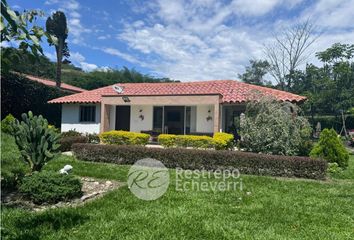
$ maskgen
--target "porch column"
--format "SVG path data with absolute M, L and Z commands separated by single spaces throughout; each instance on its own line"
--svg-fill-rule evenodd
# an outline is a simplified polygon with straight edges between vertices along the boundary
M 214 121 L 213 132 L 215 133 L 220 131 L 220 105 L 219 103 L 214 105 Z
M 101 133 L 109 130 L 109 105 L 105 104 L 102 103 L 101 106 L 101 114 L 100 131 Z

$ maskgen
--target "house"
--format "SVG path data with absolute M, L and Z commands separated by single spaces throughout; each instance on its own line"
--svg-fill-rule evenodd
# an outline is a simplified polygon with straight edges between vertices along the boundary
M 136 132 L 147 131 L 155 131 L 160 133 L 181 134 L 209 134 L 220 131 L 226 131 L 245 109 L 246 102 L 253 98 L 261 95 L 272 96 L 281 101 L 287 101 L 298 103 L 305 101 L 305 97 L 278 90 L 244 83 L 232 80 L 207 81 L 174 83 L 118 83 L 114 85 L 54 99 L 48 102 L 62 104 L 62 118 L 61 131 L 67 131 L 73 129 L 80 132 L 97 133 L 116 129 Z
M 26 74 L 20 74 L 26 77 L 28 79 L 37 82 L 41 83 L 50 87 L 56 87 L 56 83 L 55 81 L 39 77 Z M 79 93 L 87 90 L 81 88 L 64 83 L 61 83 L 60 88 L 65 91 L 71 93 Z

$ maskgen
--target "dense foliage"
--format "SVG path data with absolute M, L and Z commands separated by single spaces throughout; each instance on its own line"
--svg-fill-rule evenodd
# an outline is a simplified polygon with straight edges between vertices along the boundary
M 12 114 L 8 114 L 1 122 L 1 132 L 9 134 L 13 134 L 13 124 L 14 124 L 16 119 L 15 118 Z
M 290 155 L 298 155 L 303 142 L 309 138 L 311 133 L 311 129 L 306 118 L 299 116 L 299 110 L 297 106 L 288 102 L 280 102 L 270 98 L 260 98 L 259 100 L 249 102 L 246 107 L 245 115 L 241 120 L 241 126 L 242 146 L 248 151 L 265 153 L 269 154 Z
M 29 166 L 32 171 L 40 171 L 46 162 L 47 162 L 53 158 L 55 153 L 59 150 L 60 145 L 58 144 L 60 136 L 53 128 L 49 128 L 47 120 L 40 115 L 34 117 L 32 112 L 28 112 L 28 114 L 22 114 L 22 120 L 20 123 L 17 119 L 14 125 L 14 133 L 15 141 L 20 151 L 21 155 L 23 159 Z
M 20 154 L 17 148 L 14 138 L 10 135 L 2 132 L 1 135 L 1 188 L 4 192 L 4 190 L 12 190 L 16 188 L 29 169 L 27 165 L 20 159 Z
M 85 143 L 89 142 L 88 137 L 84 136 L 64 136 L 66 137 L 61 137 L 60 142 L 60 151 L 64 152 L 67 151 L 71 151 L 71 146 L 75 143 Z
M 21 113 L 31 111 L 36 115 L 42 114 L 41 115 L 48 119 L 49 123 L 59 127 L 61 120 L 61 106 L 47 103 L 48 100 L 70 94 L 68 92 L 62 91 L 52 87 L 49 87 L 40 83 L 34 82 L 16 74 L 9 73 L 1 75 L 1 115 L 4 117 L 11 113 L 16 118 L 21 118 Z
M 121 131 L 111 130 L 113 131 L 104 132 L 99 135 L 99 137 L 102 143 L 107 144 L 128 145 L 145 145 L 149 142 L 150 135 L 143 133 L 138 133 L 125 131 Z
M 217 150 L 223 150 L 232 148 L 233 144 L 233 135 L 225 133 L 215 133 L 213 137 L 208 136 L 186 135 L 163 134 L 158 135 L 158 141 L 162 146 L 167 147 L 185 147 L 205 149 L 209 149 L 213 148 Z
M 345 168 L 348 166 L 349 154 L 347 150 L 345 148 L 342 142 L 338 136 L 335 130 L 331 129 L 325 129 L 321 132 L 319 142 L 315 145 L 310 154 L 310 156 L 315 157 L 323 158 L 324 159 L 331 163 L 337 163 L 340 167 Z
M 335 43 L 329 48 L 323 51 L 315 53 L 322 66 L 315 65 L 310 63 L 306 65 L 305 70 L 301 70 L 297 67 L 292 70 L 288 75 L 284 76 L 283 83 L 272 87 L 280 89 L 286 88 L 287 91 L 306 96 L 308 99 L 302 107 L 306 115 L 311 117 L 310 122 L 314 128 L 318 121 L 324 122 L 324 127 L 328 127 L 328 123 L 339 132 L 340 132 L 343 125 L 342 120 L 342 111 L 346 121 L 347 129 L 353 128 L 353 113 L 350 118 L 348 110 L 354 106 L 354 44 L 347 44 Z M 267 85 L 267 81 L 263 80 L 263 76 L 270 71 L 266 61 L 257 60 L 252 60 L 247 68 L 245 73 L 239 76 L 243 81 L 263 85 Z M 321 115 L 331 116 L 330 119 L 321 118 Z M 256 81 L 255 76 L 260 79 Z
M 45 171 L 41 171 L 33 174 L 24 178 L 19 188 L 19 190 L 25 197 L 38 204 L 47 203 L 56 203 L 60 201 L 66 201 L 73 198 L 82 196 L 82 190 L 81 192 L 82 184 L 80 179 L 71 175 L 61 174 L 57 172 Z
M 148 158 L 153 158 L 159 160 L 168 168 L 175 168 L 207 170 L 214 170 L 222 168 L 231 170 L 236 168 L 242 173 L 246 174 L 309 178 L 322 179 L 326 177 L 327 162 L 322 160 L 312 159 L 304 157 L 295 157 L 260 154 L 251 153 L 236 151 L 225 151 L 201 150 L 178 148 L 169 148 L 165 149 L 155 148 L 148 148 L 140 146 L 125 146 L 103 145 L 81 144 L 74 144 L 71 148 L 78 159 L 95 162 L 104 162 L 122 164 L 132 164 L 139 159 Z
M 85 72 L 81 69 L 65 62 L 62 65 L 61 81 L 85 89 L 89 90 L 113 84 L 119 82 L 123 83 L 136 82 L 171 82 L 171 80 L 167 78 L 157 78 L 140 73 L 133 69 L 129 69 L 125 67 L 118 69 L 114 68 L 102 70 L 98 69 L 91 72 Z M 20 50 L 13 48 L 3 48 L 9 53 L 6 59 L 11 63 L 10 66 L 10 70 L 14 71 L 51 79 L 54 79 L 56 75 L 56 65 L 45 56 L 41 56 L 35 59 L 29 52 Z M 3 63 L 5 59 L 1 59 Z

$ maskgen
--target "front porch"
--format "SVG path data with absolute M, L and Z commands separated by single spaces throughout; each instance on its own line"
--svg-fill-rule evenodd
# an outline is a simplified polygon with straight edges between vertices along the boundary
M 244 110 L 244 105 L 224 105 L 220 104 L 220 95 L 215 95 L 199 96 L 190 95 L 186 96 L 136 96 L 132 97 L 126 96 L 122 97 L 114 96 L 106 96 L 102 98 L 100 131 L 103 132 L 111 130 L 122 130 L 136 132 L 152 132 L 156 134 L 164 133 L 169 134 L 211 135 L 216 132 L 230 132 L 231 127 L 237 123 L 237 119 Z

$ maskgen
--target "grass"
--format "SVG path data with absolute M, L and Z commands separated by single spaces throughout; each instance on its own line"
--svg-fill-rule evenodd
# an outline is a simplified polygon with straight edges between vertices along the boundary
M 345 176 L 350 176 L 354 167 L 354 159 L 351 155 L 350 167 L 339 176 L 328 181 L 321 181 L 277 178 L 256 176 L 242 176 L 243 191 L 208 192 L 194 191 L 181 192 L 175 189 L 175 172 L 171 170 L 171 184 L 166 194 L 157 200 L 153 201 L 143 201 L 132 195 L 126 186 L 109 193 L 104 197 L 88 203 L 83 206 L 74 208 L 51 209 L 40 213 L 29 212 L 25 210 L 2 207 L 2 236 L 11 239 L 354 239 L 354 233 L 354 181 L 352 176 L 344 180 Z M 59 156 L 44 167 L 48 170 L 58 170 L 66 164 L 70 164 L 74 167 L 73 173 L 77 175 L 125 181 L 130 166 L 83 162 L 67 156 Z M 215 182 L 211 178 L 208 182 Z

